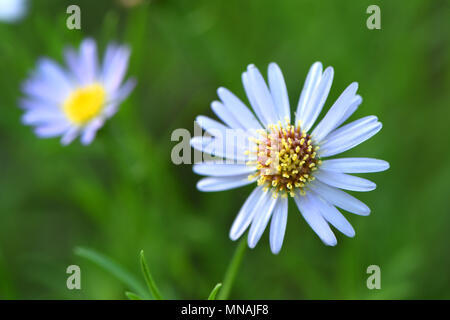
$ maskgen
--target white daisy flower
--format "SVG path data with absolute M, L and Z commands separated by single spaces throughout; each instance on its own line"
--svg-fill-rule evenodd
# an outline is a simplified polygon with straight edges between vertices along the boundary
M 36 135 L 43 138 L 61 136 L 61 144 L 66 145 L 72 142 L 77 136 L 81 137 L 82 144 L 87 145 L 91 143 L 95 137 L 96 133 L 103 125 L 105 121 L 116 113 L 120 104 L 130 93 L 134 89 L 136 82 L 133 78 L 122 84 L 128 65 L 130 51 L 128 47 L 111 44 L 107 47 L 102 66 L 98 62 L 96 42 L 91 39 L 86 39 L 81 42 L 79 53 L 69 47 L 65 52 L 65 59 L 68 70 L 63 69 L 54 61 L 47 58 L 40 59 L 36 69 L 30 78 L 23 83 L 23 91 L 26 96 L 19 105 L 26 110 L 22 120 L 24 124 L 34 126 Z
M 368 158 L 352 158 L 324 159 L 351 149 L 373 136 L 381 129 L 382 125 L 375 116 L 368 116 L 341 126 L 356 110 L 363 100 L 357 93 L 358 84 L 354 82 L 348 86 L 335 102 L 321 121 L 313 127 L 324 105 L 331 86 L 334 72 L 332 66 L 322 71 L 322 64 L 316 61 L 310 69 L 300 96 L 295 117 L 292 123 L 287 91 L 283 76 L 277 64 L 271 63 L 268 69 L 268 87 L 258 69 L 251 64 L 242 76 L 245 91 L 256 116 L 238 98 L 225 88 L 219 88 L 217 92 L 222 102 L 212 102 L 212 110 L 226 125 L 200 115 L 196 121 L 211 137 L 194 137 L 190 144 L 198 150 L 224 158 L 226 162 L 208 161 L 193 165 L 194 173 L 207 176 L 198 182 L 197 187 L 200 191 L 218 191 L 230 189 L 256 182 L 256 187 L 245 202 L 232 225 L 229 235 L 232 240 L 237 240 L 249 227 L 248 246 L 254 249 L 271 218 L 270 243 L 272 252 L 276 254 L 281 250 L 286 227 L 288 211 L 288 197 L 293 198 L 305 220 L 326 245 L 335 246 L 337 241 L 330 224 L 347 236 L 354 237 L 355 230 L 336 207 L 360 215 L 368 215 L 371 211 L 365 204 L 342 190 L 361 191 L 375 190 L 374 182 L 348 174 L 384 171 L 390 167 L 386 161 Z M 249 141 L 250 151 L 234 138 L 224 140 L 220 133 L 237 135 Z

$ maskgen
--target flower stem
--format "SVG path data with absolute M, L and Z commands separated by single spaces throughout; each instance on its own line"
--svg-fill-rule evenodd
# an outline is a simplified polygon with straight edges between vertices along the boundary
M 141 268 L 146 282 L 150 292 L 155 300 L 161 300 L 163 299 L 155 283 L 151 274 L 148 266 L 145 259 L 143 250 L 141 250 L 140 254 Z
M 244 255 L 246 247 L 247 246 L 245 236 L 238 245 L 230 263 L 226 272 L 222 288 L 219 293 L 218 298 L 220 300 L 227 300 L 231 290 L 238 271 Z

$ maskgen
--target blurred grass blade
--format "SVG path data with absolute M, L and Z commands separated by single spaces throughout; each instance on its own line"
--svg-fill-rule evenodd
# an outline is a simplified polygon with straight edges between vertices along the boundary
M 130 300 L 145 300 L 136 294 L 132 292 L 126 291 L 128 292 L 125 292 L 126 297 Z
M 162 297 L 152 277 L 148 266 L 145 260 L 144 253 L 143 249 L 142 251 L 141 249 L 140 255 L 140 259 L 142 271 L 144 275 L 147 285 L 155 300 L 162 300 Z
M 243 237 L 238 246 L 230 263 L 226 272 L 225 277 L 223 283 L 223 287 L 219 294 L 218 299 L 220 300 L 224 300 L 228 299 L 233 283 L 236 277 L 237 272 L 242 261 L 246 247 L 247 246 L 245 237 Z
M 112 260 L 106 256 L 91 249 L 82 247 L 76 247 L 74 251 L 75 254 L 92 262 L 101 268 L 107 271 L 124 284 L 136 292 L 141 296 L 148 297 L 147 293 L 144 286 L 129 272 Z
M 208 300 L 216 300 L 216 296 L 221 287 L 222 287 L 222 283 L 218 283 L 213 289 L 210 294 L 208 298 Z

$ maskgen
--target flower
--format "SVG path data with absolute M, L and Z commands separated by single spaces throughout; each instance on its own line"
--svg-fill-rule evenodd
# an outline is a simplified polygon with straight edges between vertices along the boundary
M 334 246 L 338 242 L 329 224 L 347 236 L 353 237 L 356 231 L 336 207 L 360 215 L 368 215 L 371 211 L 365 204 L 341 189 L 355 191 L 373 191 L 376 186 L 373 182 L 348 174 L 384 171 L 390 167 L 386 161 L 368 158 L 353 158 L 323 159 L 339 154 L 356 146 L 373 136 L 381 129 L 382 125 L 375 116 L 368 116 L 341 126 L 356 110 L 363 100 L 357 93 L 358 84 L 354 81 L 341 94 L 320 122 L 312 129 L 324 105 L 330 89 L 334 73 L 333 68 L 328 66 L 322 73 L 322 64 L 316 61 L 309 70 L 297 107 L 295 121 L 291 122 L 289 100 L 283 76 L 277 64 L 271 63 L 268 69 L 268 86 L 258 69 L 251 64 L 242 75 L 243 85 L 256 117 L 235 95 L 225 88 L 218 88 L 218 94 L 222 102 L 212 102 L 212 110 L 226 125 L 201 115 L 195 120 L 210 136 L 191 138 L 191 144 L 195 149 L 227 159 L 220 162 L 212 160 L 194 164 L 193 171 L 198 174 L 208 176 L 198 181 L 197 188 L 201 191 L 222 191 L 256 182 L 257 185 L 240 210 L 232 225 L 229 235 L 232 240 L 237 240 L 249 227 L 248 246 L 254 248 L 261 237 L 270 219 L 270 248 L 276 255 L 281 249 L 286 228 L 288 209 L 288 198 L 293 198 L 305 220 L 326 245 Z
M 39 59 L 35 72 L 23 83 L 23 91 L 26 96 L 19 105 L 26 111 L 21 120 L 24 124 L 34 126 L 36 135 L 43 138 L 61 136 L 61 144 L 66 145 L 72 142 L 77 136 L 81 137 L 82 144 L 87 145 L 91 143 L 95 137 L 96 133 L 103 125 L 105 121 L 116 113 L 120 104 L 130 93 L 134 88 L 136 83 L 134 79 L 130 79 L 122 84 L 127 69 L 130 52 L 128 47 L 111 44 L 107 47 L 102 66 L 98 63 L 96 42 L 91 39 L 84 39 L 81 44 L 78 52 L 71 48 L 66 49 L 64 57 L 69 70 L 63 69 L 55 62 L 47 58 Z
M 23 18 L 26 14 L 27 9 L 28 5 L 27 0 L 0 0 L 0 22 L 11 23 L 17 22 Z

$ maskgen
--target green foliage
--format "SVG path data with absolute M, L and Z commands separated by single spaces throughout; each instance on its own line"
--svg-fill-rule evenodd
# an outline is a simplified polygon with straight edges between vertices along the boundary
M 216 300 L 216 297 L 218 292 L 222 286 L 221 282 L 220 284 L 219 282 L 213 289 L 208 297 L 208 300 Z
M 163 299 L 154 281 L 149 268 L 146 261 L 145 262 L 144 252 L 145 251 L 141 250 L 140 255 L 140 261 L 142 272 L 143 274 L 149 290 L 151 293 L 154 299 L 159 300 Z
M 284 246 L 279 255 L 270 254 L 267 230 L 257 247 L 247 252 L 237 274 L 229 272 L 216 296 L 238 299 L 309 299 L 450 298 L 449 214 L 450 138 L 448 127 L 450 96 L 449 10 L 446 1 L 364 1 L 182 0 L 177 1 L 151 0 L 130 9 L 120 5 L 120 1 L 76 1 L 81 7 L 82 30 L 68 30 L 65 25 L 67 1 L 32 1 L 27 17 L 19 24 L 0 25 L 0 298 L 11 299 L 100 299 L 151 298 L 140 275 L 136 254 L 142 248 L 164 298 L 204 299 L 217 279 L 221 279 L 237 246 L 228 237 L 229 228 L 252 187 L 217 193 L 200 193 L 194 188 L 198 179 L 190 165 L 174 165 L 169 157 L 172 149 L 171 132 L 178 127 L 193 131 L 193 121 L 199 113 L 215 117 L 209 107 L 219 86 L 227 87 L 247 103 L 240 76 L 248 64 L 255 63 L 265 75 L 268 63 L 275 60 L 280 66 L 287 82 L 291 106 L 294 112 L 308 67 L 316 60 L 335 67 L 334 82 L 324 110 L 329 108 L 345 87 L 353 81 L 358 81 L 363 103 L 352 118 L 375 114 L 385 126 L 375 137 L 344 155 L 382 158 L 390 162 L 392 168 L 386 172 L 363 175 L 379 185 L 375 191 L 355 195 L 370 206 L 372 213 L 366 218 L 343 212 L 356 230 L 356 236 L 351 239 L 339 234 L 337 247 L 324 247 L 291 202 Z M 21 125 L 22 110 L 18 107 L 21 83 L 30 73 L 39 57 L 50 56 L 62 64 L 65 45 L 77 46 L 86 35 L 97 39 L 101 54 L 110 40 L 128 44 L 133 48 L 128 74 L 137 77 L 138 85 L 119 111 L 101 130 L 92 146 L 84 147 L 77 141 L 63 148 L 57 139 L 38 139 L 31 128 Z M 67 289 L 65 269 L 73 263 L 81 267 L 82 287 L 80 291 Z M 366 269 L 371 263 L 381 266 L 381 290 L 368 290 Z M 368 30 L 366 8 L 377 3 L 381 9 L 381 30 Z M 234 278 L 233 291 L 226 283 L 230 276 Z M 72 250 L 76 247 L 93 248 L 109 256 L 87 249 Z

